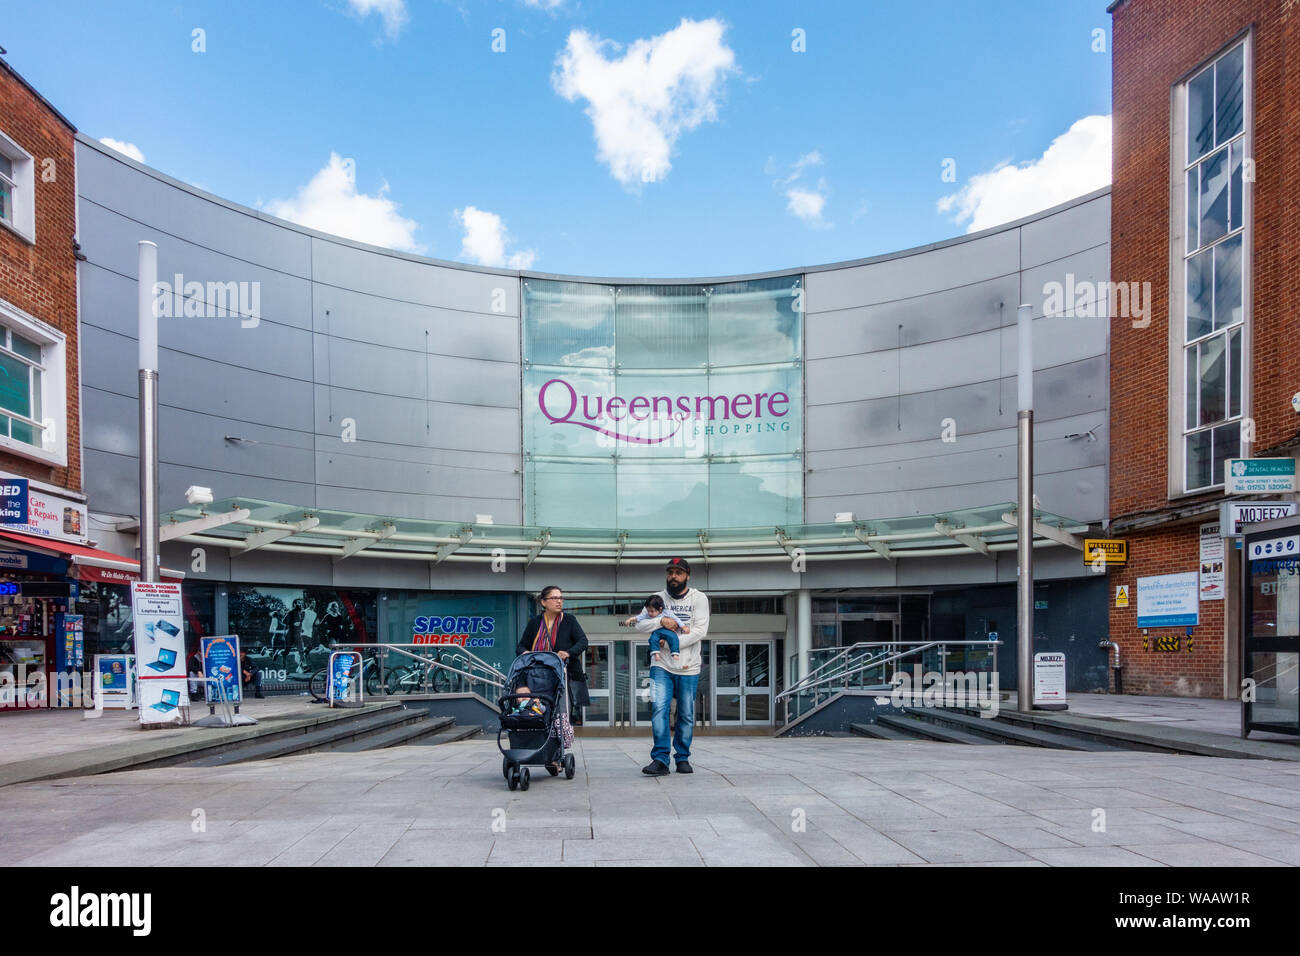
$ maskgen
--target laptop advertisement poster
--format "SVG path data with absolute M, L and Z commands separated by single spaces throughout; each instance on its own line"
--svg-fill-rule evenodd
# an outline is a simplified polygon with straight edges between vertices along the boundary
M 233 635 L 205 637 L 200 639 L 204 673 L 210 701 L 220 700 L 220 688 L 224 687 L 225 699 L 232 704 L 239 703 L 241 699 L 241 691 L 238 636 Z
M 139 692 L 139 719 L 142 724 L 181 724 L 188 719 L 189 705 L 186 666 L 184 622 L 180 582 L 136 582 L 131 583 L 132 612 Z

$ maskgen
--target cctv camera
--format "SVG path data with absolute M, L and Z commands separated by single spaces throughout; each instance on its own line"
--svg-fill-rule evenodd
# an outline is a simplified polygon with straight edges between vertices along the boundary
M 1298 392 L 1292 396 L 1291 402 L 1293 409 L 1296 413 L 1300 414 L 1300 392 Z
M 188 502 L 192 505 L 199 505 L 212 503 L 214 499 L 212 489 L 200 486 L 190 486 L 186 491 L 185 495 Z

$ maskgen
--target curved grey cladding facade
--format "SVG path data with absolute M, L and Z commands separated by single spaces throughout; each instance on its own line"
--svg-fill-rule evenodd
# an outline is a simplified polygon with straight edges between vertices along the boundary
M 502 523 L 521 522 L 518 275 L 448 266 L 330 238 L 216 199 L 110 153 L 84 136 L 77 142 L 82 286 L 83 436 L 87 490 L 97 510 L 133 515 L 136 511 L 136 243 L 147 238 L 159 245 L 159 280 L 206 283 L 257 283 L 257 316 L 160 318 L 160 386 L 161 504 L 165 510 L 183 505 L 185 488 L 200 483 L 222 493 L 375 514 L 465 520 L 486 512 Z
M 1108 438 L 1108 320 L 1103 317 L 1044 317 L 1047 283 L 1095 283 L 1109 280 L 1109 191 L 1101 191 L 1043 214 L 979 235 L 863 262 L 807 270 L 805 516 L 809 522 L 832 521 L 836 512 L 853 511 L 859 519 L 933 513 L 1016 499 L 1016 316 L 1021 302 L 1034 306 L 1035 488 L 1044 509 L 1093 523 L 1105 517 Z
M 161 507 L 177 509 L 189 484 L 209 485 L 218 494 L 374 514 L 469 521 L 486 512 L 501 524 L 523 523 L 519 273 L 440 263 L 325 236 L 198 192 L 79 137 L 77 150 L 81 264 L 84 486 L 96 511 L 134 515 L 136 511 L 136 242 L 157 241 L 161 281 L 258 283 L 256 317 L 164 318 L 161 322 Z M 804 519 L 821 522 L 844 510 L 865 518 L 935 513 L 1015 499 L 1015 308 L 1029 301 L 1042 316 L 1045 282 L 1108 280 L 1109 194 L 1102 192 L 998 230 L 867 261 L 804 269 Z M 1101 318 L 1036 320 L 1038 491 L 1045 509 L 1087 521 L 1104 518 L 1107 439 L 1107 321 Z M 946 418 L 954 419 L 955 442 L 941 440 Z M 615 284 L 652 284 L 644 280 L 571 278 Z M 343 440 L 347 419 L 355 423 L 355 442 Z M 1097 441 L 1063 438 L 1092 429 Z

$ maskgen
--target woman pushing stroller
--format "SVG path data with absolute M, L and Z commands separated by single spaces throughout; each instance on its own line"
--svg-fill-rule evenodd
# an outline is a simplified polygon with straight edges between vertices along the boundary
M 525 626 L 516 649 L 517 655 L 533 653 L 554 653 L 563 662 L 567 676 L 562 697 L 556 703 L 556 718 L 570 737 L 572 732 L 567 726 L 570 703 L 579 707 L 589 704 L 586 694 L 586 677 L 582 669 L 582 653 L 587 649 L 588 639 L 576 618 L 563 610 L 563 594 L 560 587 L 552 585 L 543 589 L 538 599 L 542 612 L 529 620 Z M 534 707 L 534 697 L 513 696 L 517 694 L 533 694 L 528 685 L 522 684 L 513 688 L 509 705 L 511 712 Z M 559 760 L 548 762 L 548 769 L 553 775 L 562 768 Z

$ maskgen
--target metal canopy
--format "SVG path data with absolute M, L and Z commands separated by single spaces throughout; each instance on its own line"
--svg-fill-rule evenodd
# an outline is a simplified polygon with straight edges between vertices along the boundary
M 425 520 L 311 508 L 244 498 L 228 498 L 209 505 L 185 507 L 164 515 L 161 526 L 164 540 L 183 523 L 225 516 L 225 523 L 189 524 L 195 533 L 174 533 L 173 540 L 226 548 L 237 554 L 254 549 L 325 556 L 339 560 L 377 558 L 442 562 L 486 562 L 517 559 L 528 565 L 550 563 L 617 565 L 657 564 L 669 556 L 697 557 L 704 564 L 768 561 L 897 560 L 977 554 L 990 557 L 1016 548 L 1015 505 L 1006 503 L 936 514 L 830 523 L 718 529 L 635 530 L 518 526 Z M 1082 550 L 1082 540 L 1075 535 L 1089 531 L 1087 524 L 1040 510 L 1034 510 L 1035 547 L 1064 545 Z

